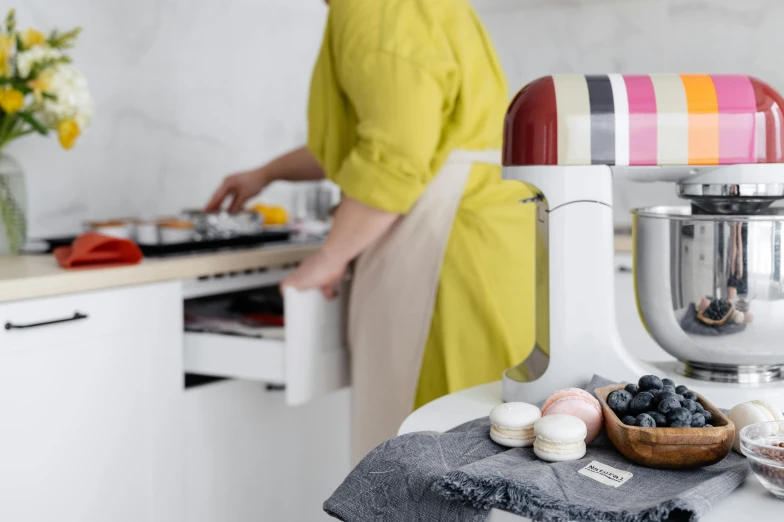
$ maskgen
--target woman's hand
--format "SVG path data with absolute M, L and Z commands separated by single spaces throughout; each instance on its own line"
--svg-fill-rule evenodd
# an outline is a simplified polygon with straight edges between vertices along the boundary
M 205 212 L 215 212 L 221 209 L 222 205 L 227 198 L 231 197 L 231 203 L 228 209 L 229 212 L 233 213 L 241 211 L 247 201 L 261 192 L 270 182 L 263 169 L 253 169 L 253 170 L 237 173 L 226 177 L 205 208 Z
M 322 248 L 314 255 L 308 258 L 287 278 L 281 284 L 281 290 L 288 286 L 302 291 L 316 288 L 320 289 L 327 299 L 334 299 L 337 295 L 337 288 L 344 279 L 348 268 L 348 263 L 332 258 Z

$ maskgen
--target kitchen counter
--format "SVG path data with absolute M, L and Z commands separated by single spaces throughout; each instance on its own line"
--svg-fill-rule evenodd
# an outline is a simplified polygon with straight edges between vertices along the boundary
M 214 253 L 196 254 L 174 257 L 146 259 L 139 265 L 96 269 L 89 268 L 68 270 L 62 269 L 51 255 L 0 256 L 0 302 L 20 300 L 172 280 L 190 279 L 218 274 L 283 266 L 298 263 L 316 251 L 320 242 L 271 245 L 253 249 Z M 630 253 L 632 249 L 631 235 L 615 234 L 615 251 L 619 253 Z
M 138 265 L 95 269 L 88 268 L 67 270 L 60 267 L 51 255 L 0 256 L 0 302 L 4 302 L 143 284 L 173 280 L 191 279 L 219 274 L 284 266 L 300 262 L 318 249 L 320 242 L 271 245 L 253 249 L 162 258 L 146 259 Z
M 419 431 L 446 431 L 463 423 L 489 414 L 491 409 L 502 402 L 501 381 L 471 388 L 445 396 L 426 405 L 412 413 L 403 423 L 398 433 L 399 435 Z M 776 520 L 783 504 L 766 491 L 754 475 L 750 475 L 744 483 L 727 498 L 719 502 L 707 515 L 702 518 L 702 522 L 734 522 L 738 520 Z M 530 519 L 493 509 L 487 522 L 530 522 Z

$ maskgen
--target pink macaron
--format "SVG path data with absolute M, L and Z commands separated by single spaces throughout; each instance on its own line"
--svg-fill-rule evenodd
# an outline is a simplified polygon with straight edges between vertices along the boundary
M 569 388 L 567 389 L 559 390 L 552 394 L 545 402 L 542 408 L 542 416 L 557 414 L 564 414 L 573 416 L 581 419 L 585 424 L 587 428 L 587 435 L 584 442 L 588 444 L 594 440 L 600 433 L 603 423 L 603 417 L 600 404 L 597 399 L 587 392 L 581 389 L 575 388 Z

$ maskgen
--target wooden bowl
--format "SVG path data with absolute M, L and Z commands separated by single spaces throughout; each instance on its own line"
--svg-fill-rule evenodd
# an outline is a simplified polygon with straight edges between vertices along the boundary
M 625 425 L 607 404 L 607 397 L 612 391 L 624 388 L 624 383 L 596 389 L 595 394 L 601 403 L 606 431 L 617 450 L 634 463 L 651 468 L 676 469 L 689 469 L 711 465 L 723 460 L 732 450 L 735 433 L 735 427 L 731 420 L 703 397 L 697 393 L 698 401 L 712 416 L 712 428 L 644 428 Z
M 705 311 L 700 311 L 697 315 L 697 319 L 704 324 L 711 326 L 721 326 L 725 324 L 729 319 L 732 315 L 734 311 L 734 306 L 732 302 L 728 301 L 730 307 L 728 312 L 722 319 L 718 320 L 714 320 L 707 318 L 704 314 Z

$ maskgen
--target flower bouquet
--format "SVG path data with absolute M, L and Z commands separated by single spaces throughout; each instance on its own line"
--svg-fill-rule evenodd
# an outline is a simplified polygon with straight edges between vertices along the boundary
M 26 230 L 24 211 L 24 182 L 19 165 L 4 153 L 6 146 L 14 140 L 35 133 L 45 136 L 55 131 L 63 148 L 71 149 L 82 132 L 90 123 L 94 110 L 94 104 L 85 77 L 72 66 L 67 51 L 73 47 L 80 32 L 78 28 L 65 32 L 51 31 L 48 35 L 33 29 L 17 32 L 15 12 L 11 9 L 0 28 L 0 222 L 0 251 L 18 252 L 24 242 Z

